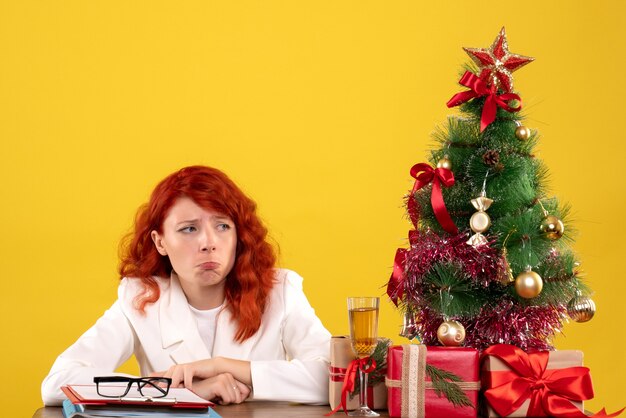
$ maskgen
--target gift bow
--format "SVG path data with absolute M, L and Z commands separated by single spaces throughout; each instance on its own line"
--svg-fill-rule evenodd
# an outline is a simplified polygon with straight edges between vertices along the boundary
M 448 188 L 455 184 L 454 175 L 451 170 L 442 167 L 434 169 L 428 164 L 424 163 L 418 163 L 413 166 L 410 171 L 410 175 L 416 179 L 411 194 L 409 197 L 409 203 L 413 198 L 413 194 L 418 190 L 432 182 L 431 202 L 435 216 L 444 230 L 452 234 L 458 234 L 458 229 L 452 220 L 446 208 L 443 198 L 441 184 Z M 417 219 L 412 219 L 417 229 Z
M 519 95 L 512 93 L 497 94 L 496 85 L 489 87 L 485 79 L 481 78 L 470 72 L 466 71 L 459 81 L 460 84 L 471 89 L 469 90 L 455 94 L 447 103 L 448 108 L 459 105 L 477 97 L 487 96 L 484 103 L 481 118 L 480 132 L 483 132 L 485 128 L 495 120 L 498 106 L 509 112 L 516 112 L 521 110 L 521 99 Z M 507 102 L 511 100 L 517 100 L 520 104 L 516 107 L 511 107 Z
M 485 396 L 492 407 L 501 416 L 507 416 L 519 408 L 530 397 L 530 404 L 526 416 L 541 417 L 545 416 L 586 418 L 587 416 L 572 404 L 572 401 L 581 401 L 593 398 L 594 394 L 589 369 L 585 367 L 573 367 L 562 369 L 546 370 L 550 352 L 545 351 L 529 354 L 515 346 L 504 344 L 500 344 L 489 347 L 483 352 L 484 356 L 494 356 L 501 360 L 509 366 L 510 370 L 504 371 L 490 371 Z M 614 417 L 620 414 L 624 409 L 608 416 L 604 409 L 593 417 Z
M 342 408 L 346 414 L 347 412 L 347 395 L 355 390 L 355 384 L 356 374 L 359 369 L 365 373 L 369 373 L 375 370 L 376 366 L 376 361 L 370 357 L 365 357 L 352 360 L 345 371 L 345 375 L 341 391 L 341 402 L 330 412 L 324 415 L 328 416 L 332 415 Z M 371 364 L 367 365 L 371 360 Z

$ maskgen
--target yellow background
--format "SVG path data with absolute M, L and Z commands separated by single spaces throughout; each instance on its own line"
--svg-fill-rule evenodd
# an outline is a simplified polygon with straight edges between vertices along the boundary
M 620 1 L 423 2 L 419 1 L 182 1 L 1 1 L 0 8 L 0 270 L 3 276 L 0 304 L 3 404 L 11 398 L 28 415 L 41 405 L 39 385 L 55 358 L 99 317 L 115 298 L 118 239 L 130 228 L 135 211 L 159 179 L 186 164 L 206 164 L 222 168 L 259 203 L 261 214 L 281 248 L 281 264 L 305 276 L 305 292 L 332 334 L 347 333 L 346 296 L 351 295 L 383 295 L 396 247 L 404 245 L 409 225 L 404 217 L 402 197 L 412 185 L 408 172 L 412 164 L 425 161 L 432 144 L 429 134 L 452 112 L 444 103 L 461 88 L 457 83 L 460 68 L 468 59 L 461 47 L 489 47 L 502 25 L 506 26 L 511 51 L 536 57 L 536 61 L 515 73 L 515 87 L 522 95 L 528 127 L 540 130 L 543 139 L 537 153 L 550 167 L 552 193 L 572 205 L 578 236 L 575 244 L 599 309 L 592 323 L 567 325 L 555 344 L 560 349 L 582 349 L 595 382 L 596 399 L 586 405 L 595 411 L 605 404 L 611 411 L 624 405 L 625 347 L 624 214 L 626 207 L 623 171 L 626 166 L 624 124 L 626 6 Z M 380 332 L 399 343 L 400 314 L 383 298 Z

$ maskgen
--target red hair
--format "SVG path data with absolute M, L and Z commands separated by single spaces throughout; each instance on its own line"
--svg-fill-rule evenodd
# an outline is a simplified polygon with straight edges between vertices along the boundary
M 269 293 L 274 284 L 274 267 L 276 260 L 274 249 L 267 241 L 267 230 L 256 214 L 256 203 L 248 197 L 222 172 L 213 168 L 202 166 L 190 166 L 173 173 L 160 182 L 153 191 L 148 203 L 139 208 L 135 220 L 134 230 L 120 244 L 120 261 L 119 272 L 121 277 L 133 277 L 141 280 L 145 291 L 136 298 L 137 308 L 143 313 L 146 305 L 157 301 L 160 296 L 159 286 L 153 276 L 169 278 L 172 268 L 168 257 L 158 253 L 151 237 L 151 231 L 155 230 L 162 234 L 162 225 L 170 209 L 179 198 L 187 197 L 203 208 L 221 213 L 230 217 L 236 226 L 237 236 L 237 245 L 235 263 L 225 282 L 225 298 L 233 316 L 238 324 L 236 340 L 242 342 L 254 335 L 261 325 L 261 318 L 268 302 Z

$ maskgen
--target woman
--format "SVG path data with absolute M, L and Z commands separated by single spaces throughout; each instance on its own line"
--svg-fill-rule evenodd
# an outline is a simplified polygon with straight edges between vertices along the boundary
M 266 240 L 267 231 L 255 214 L 256 206 L 223 172 L 209 167 L 192 166 L 173 173 L 156 186 L 148 203 L 139 209 L 133 231 L 122 250 L 118 299 L 90 329 L 58 357 L 42 384 L 42 397 L 46 405 L 59 405 L 65 397 L 59 388 L 66 384 L 92 384 L 94 376 L 110 375 L 134 353 L 143 375 L 172 377 L 174 386 L 186 386 L 204 398 L 224 403 L 239 403 L 250 397 L 259 400 L 282 400 L 306 403 L 326 403 L 328 398 L 328 359 L 330 335 L 317 317 L 302 291 L 302 278 L 292 271 L 274 268 L 276 254 Z

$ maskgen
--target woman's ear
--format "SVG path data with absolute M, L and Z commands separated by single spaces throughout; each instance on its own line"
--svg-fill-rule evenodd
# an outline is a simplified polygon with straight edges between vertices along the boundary
M 159 254 L 166 256 L 167 252 L 163 244 L 163 239 L 159 233 L 155 230 L 151 231 L 151 237 Z

